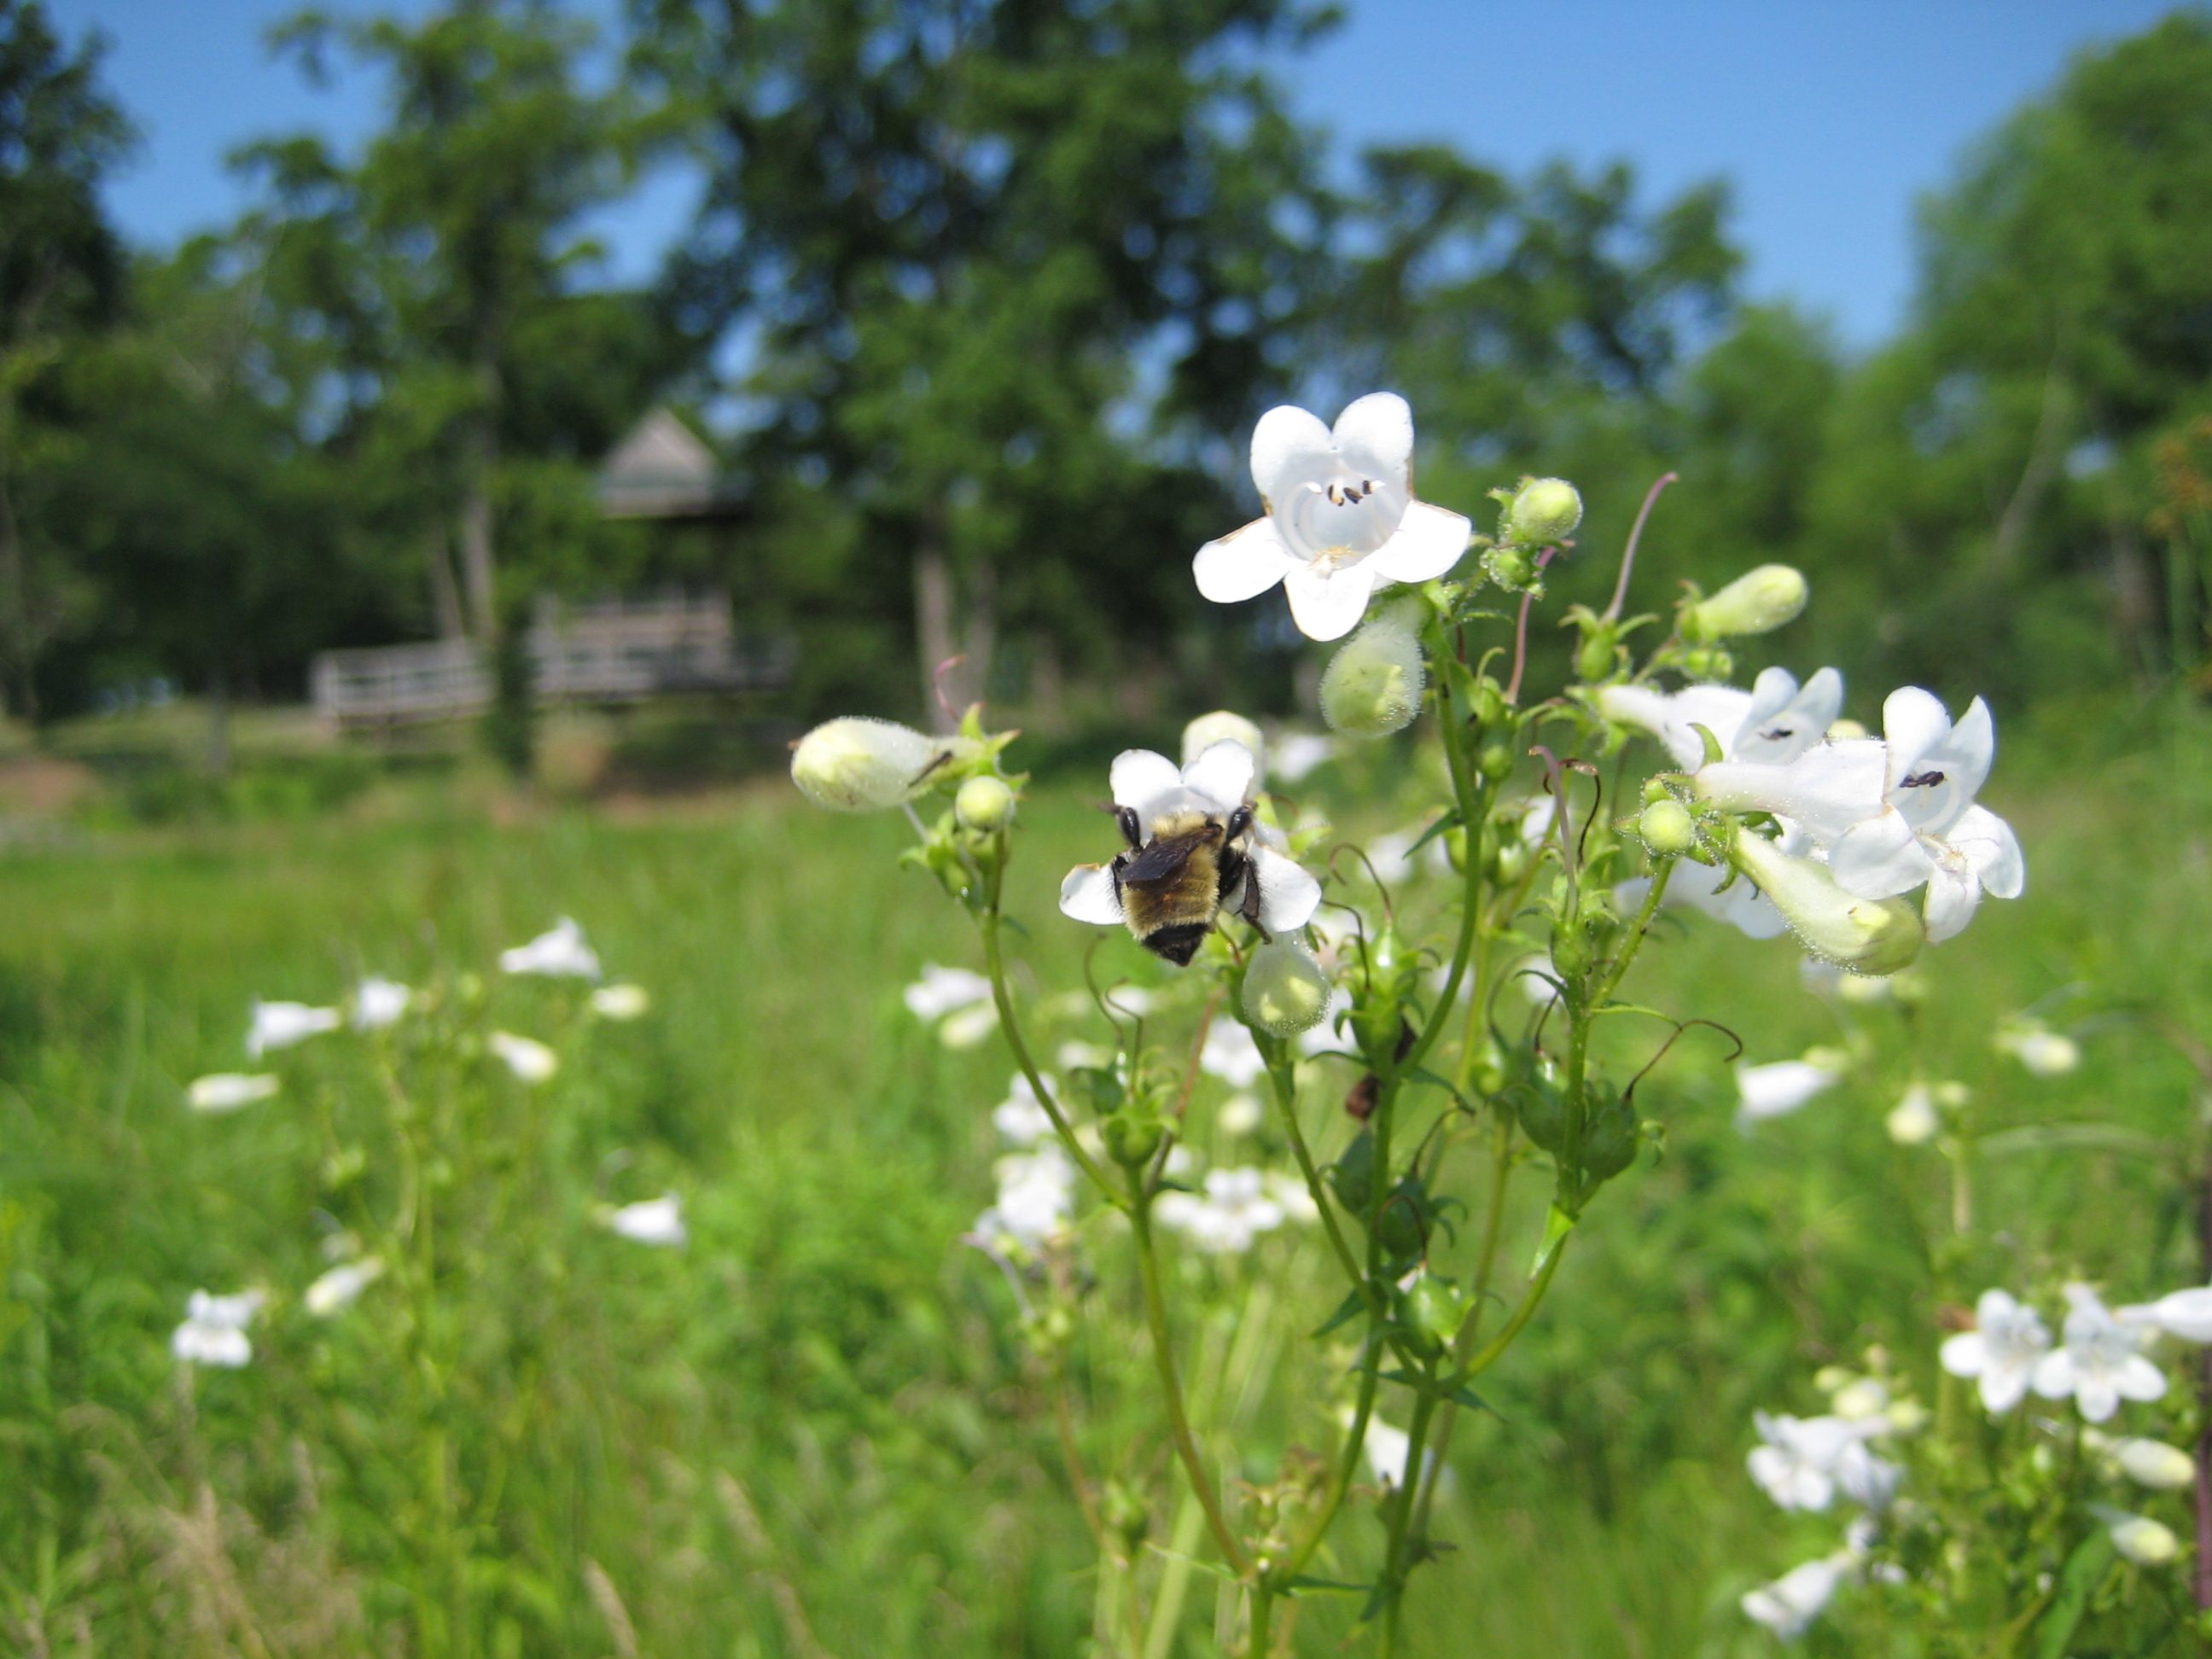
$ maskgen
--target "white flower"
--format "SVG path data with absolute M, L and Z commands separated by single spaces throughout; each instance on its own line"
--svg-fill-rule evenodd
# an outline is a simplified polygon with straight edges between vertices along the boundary
M 536 1040 L 495 1030 L 486 1039 L 488 1048 L 521 1082 L 534 1085 L 546 1082 L 556 1073 L 559 1063 L 556 1051 Z
M 2118 1471 L 2137 1484 L 2155 1490 L 2180 1490 L 2193 1484 L 2196 1463 L 2188 1451 L 2154 1439 L 2137 1437 L 2107 1438 L 2091 1430 L 2085 1431 L 2084 1443 L 2109 1462 Z
M 228 1113 L 271 1097 L 278 1092 L 281 1080 L 273 1074 L 223 1073 L 209 1074 L 195 1079 L 187 1086 L 186 1099 L 191 1110 L 210 1115 Z
M 1842 1079 L 1843 1068 L 1816 1049 L 1802 1059 L 1735 1068 L 1740 1102 L 1735 1121 L 1741 1130 L 1755 1122 L 1794 1113 Z
M 1595 697 L 1599 711 L 1615 724 L 1632 726 L 1656 736 L 1679 767 L 1694 773 L 1705 764 L 1705 749 L 1698 726 L 1711 731 L 1725 760 L 1779 765 L 1818 745 L 1841 708 L 1845 688 L 1840 674 L 1832 668 L 1820 668 L 1801 687 L 1792 674 L 1778 665 L 1761 672 L 1749 691 L 1717 684 L 1697 684 L 1670 695 L 1644 684 L 1604 686 Z
M 635 1202 L 612 1209 L 605 1217 L 605 1224 L 619 1237 L 644 1244 L 665 1247 L 681 1247 L 688 1241 L 688 1232 L 681 1214 L 681 1200 L 678 1194 L 672 1191 L 655 1199 Z
M 1239 1092 L 1231 1096 L 1223 1102 L 1216 1114 L 1216 1121 L 1223 1133 L 1231 1136 L 1243 1136 L 1251 1133 L 1260 1127 L 1265 1117 L 1265 1109 L 1258 1097 L 1249 1093 Z
M 519 946 L 501 952 L 500 969 L 507 974 L 599 980 L 603 973 L 599 959 L 585 940 L 580 926 L 572 919 L 562 916 L 550 930 Z
M 2200 1345 L 2212 1343 L 2212 1287 L 2196 1287 L 2173 1292 L 2153 1303 L 2124 1307 L 2116 1311 L 2120 1321 L 2133 1325 L 2148 1325 L 2185 1341 Z
M 186 1319 L 173 1331 L 171 1346 L 174 1357 L 185 1362 L 235 1370 L 251 1362 L 252 1348 L 245 1329 L 258 1312 L 266 1297 L 257 1289 L 227 1296 L 217 1296 L 199 1289 L 190 1296 Z
M 1782 1508 L 1825 1513 L 1839 1491 L 1850 1500 L 1873 1510 L 1887 1506 L 1900 1475 L 1895 1467 L 1869 1453 L 1865 1439 L 1887 1427 L 1884 1419 L 1852 1422 L 1834 1415 L 1804 1419 L 1755 1413 L 1755 1424 L 1764 1443 L 1753 1449 L 1746 1461 L 1752 1477 Z
M 330 1317 L 350 1305 L 385 1270 L 381 1258 L 373 1255 L 336 1266 L 313 1280 L 303 1294 L 302 1304 L 307 1313 L 317 1317 Z
M 1856 1557 L 1847 1550 L 1803 1563 L 1779 1579 L 1747 1593 L 1740 1601 L 1744 1614 L 1787 1641 L 1802 1636 L 1827 1605 L 1841 1584 L 1856 1571 Z
M 2023 1396 L 2051 1345 L 2050 1333 L 2039 1315 L 2002 1290 L 1993 1289 L 1983 1292 L 1976 1306 L 1976 1329 L 1948 1337 L 1939 1352 L 1942 1368 L 1954 1376 L 1977 1379 L 1984 1406 L 1993 1414 L 2007 1413 Z
M 1403 1486 L 1411 1449 L 1411 1435 L 1384 1422 L 1379 1416 L 1370 1415 L 1362 1444 L 1362 1452 L 1376 1480 L 1395 1488 Z M 1432 1446 L 1423 1450 L 1423 1469 L 1425 1475 L 1437 1466 L 1437 1455 Z M 1338 1419 L 1348 1430 L 1357 1419 L 1352 1407 L 1340 1409 Z M 1450 1488 L 1452 1472 L 1447 1468 L 1439 1478 L 1438 1486 L 1447 1491 Z
M 1316 640 L 1340 639 L 1358 623 L 1375 588 L 1382 582 L 1419 583 L 1445 574 L 1465 553 L 1473 527 L 1465 517 L 1413 499 L 1412 489 L 1413 421 L 1409 406 L 1396 394 L 1378 392 L 1358 398 L 1342 410 L 1333 430 L 1304 409 L 1283 404 L 1263 415 L 1252 435 L 1251 471 L 1267 515 L 1200 549 L 1193 564 L 1198 588 L 1210 601 L 1232 603 L 1255 598 L 1282 582 L 1298 628 Z
M 246 1045 L 248 1057 L 258 1060 L 270 1052 L 294 1046 L 312 1036 L 337 1030 L 342 1018 L 337 1008 L 312 1006 L 295 1001 L 257 1001 L 252 1005 L 251 1025 Z
M 1228 710 L 1219 710 L 1193 719 L 1184 728 L 1181 748 L 1182 763 L 1188 766 L 1216 742 L 1229 741 L 1242 744 L 1254 757 L 1255 781 L 1265 771 L 1266 749 L 1264 738 L 1259 727 L 1249 719 Z
M 617 1021 L 630 1021 L 642 1017 L 650 1008 L 651 1000 L 648 993 L 641 987 L 627 982 L 598 988 L 590 994 L 589 1006 L 592 1012 L 604 1018 Z
M 998 1186 L 997 1203 L 977 1219 L 974 1231 L 985 1240 L 1007 1239 L 1031 1248 L 1039 1247 L 1063 1229 L 1072 1212 L 1076 1170 L 1057 1141 L 1048 1141 L 1030 1152 L 1001 1157 L 993 1166 Z
M 2051 1030 L 2033 1019 L 2021 1018 L 2009 1021 L 1991 1041 L 1994 1048 L 2015 1059 L 2035 1077 L 2051 1078 L 2067 1075 L 2077 1069 L 2081 1059 L 2079 1044 L 2070 1036 Z
M 1132 813 L 1139 836 L 1166 815 L 1191 813 L 1208 817 L 1226 828 L 1231 818 L 1246 807 L 1254 787 L 1255 763 L 1250 751 L 1232 740 L 1213 744 L 1187 767 L 1178 768 L 1164 756 L 1150 750 L 1126 750 L 1113 763 L 1109 775 L 1113 801 L 1127 823 Z M 1245 883 L 1223 896 L 1223 908 L 1234 911 L 1243 907 L 1251 882 L 1258 884 L 1258 926 L 1269 935 L 1291 934 L 1304 926 L 1321 901 L 1320 882 L 1272 845 L 1272 834 L 1255 821 L 1241 849 L 1249 860 Z M 1078 866 L 1063 881 L 1060 902 L 1062 912 L 1075 920 L 1108 927 L 1125 921 L 1117 871 L 1139 854 L 1134 848 L 1109 866 Z
M 1012 1077 L 1007 1098 L 992 1109 L 992 1121 L 999 1134 L 1009 1144 L 1019 1147 L 1031 1147 L 1045 1140 L 1054 1133 L 1051 1119 L 1040 1103 L 1026 1075 L 1018 1073 Z
M 1730 842 L 1729 857 L 1735 866 L 1756 883 L 1808 951 L 1858 974 L 1877 975 L 1896 972 L 1914 960 L 1925 940 L 1922 919 L 1903 898 L 1868 899 L 1841 888 L 1826 865 L 1814 858 L 1793 855 L 1782 840 L 1771 840 L 1745 828 Z M 1794 842 L 1800 826 L 1791 825 L 1786 834 Z
M 366 1032 L 386 1029 L 399 1022 L 413 1004 L 413 993 L 409 987 L 392 980 L 371 975 L 359 981 L 353 1000 L 351 1023 L 356 1030 Z
M 2091 1423 L 2103 1423 L 2115 1413 L 2122 1399 L 2146 1402 L 2163 1396 L 2168 1379 L 2140 1350 L 2142 1328 L 2117 1320 L 2089 1286 L 2073 1283 L 2064 1288 L 2070 1306 L 2063 1327 L 2064 1345 L 2044 1357 L 2035 1366 L 2032 1384 L 2037 1393 L 2049 1398 L 2074 1397 L 2083 1417 Z
M 791 771 L 796 786 L 814 805 L 842 812 L 866 812 L 896 806 L 927 791 L 943 762 L 974 746 L 958 738 L 935 738 L 897 723 L 866 717 L 841 717 L 811 730 L 793 748 Z
M 2094 1510 L 2106 1523 L 2115 1550 L 2126 1559 L 2137 1565 L 2153 1567 L 2168 1565 L 2177 1558 L 2180 1546 L 2175 1533 L 2162 1523 L 2150 1518 L 2098 1506 Z
M 1200 1068 L 1208 1075 L 1221 1079 L 1237 1091 L 1249 1089 L 1266 1074 L 1266 1063 L 1248 1027 L 1231 1018 L 1216 1018 L 1209 1028 L 1200 1054 Z
M 1111 1070 L 1117 1058 L 1114 1051 L 1098 1044 L 1070 1039 L 1060 1044 L 1054 1053 L 1055 1064 L 1063 1073 L 1085 1068 Z M 1128 994 L 1127 988 L 1117 988 L 1111 995 L 1116 1002 L 1122 1002 Z
M 1891 1139 L 1898 1145 L 1910 1146 L 1924 1145 L 1940 1132 L 1941 1121 L 1935 1107 L 1932 1092 L 1924 1083 L 1915 1083 L 1909 1087 L 1897 1106 L 1887 1114 L 1884 1122 Z
M 1282 1206 L 1268 1195 L 1267 1177 L 1256 1168 L 1240 1168 L 1211 1170 L 1204 1178 L 1205 1196 L 1177 1192 L 1164 1193 L 1155 1203 L 1155 1212 L 1161 1224 L 1183 1235 L 1197 1249 L 1207 1254 L 1238 1254 L 1249 1249 L 1258 1235 L 1279 1228 L 1286 1218 Z
M 920 978 L 904 989 L 902 998 L 906 1006 L 918 1019 L 934 1021 L 959 1010 L 992 1000 L 990 981 L 984 976 L 966 969 L 945 967 L 931 962 L 923 966 Z
M 1321 1219 L 1321 1212 L 1310 1190 L 1301 1176 L 1288 1171 L 1269 1171 L 1265 1179 L 1264 1190 L 1270 1200 L 1279 1207 L 1287 1221 L 1301 1224 L 1310 1224 Z
M 1334 756 L 1334 743 L 1327 737 L 1306 733 L 1287 732 L 1279 734 L 1273 742 L 1269 760 L 1273 775 L 1282 784 L 1297 784 Z

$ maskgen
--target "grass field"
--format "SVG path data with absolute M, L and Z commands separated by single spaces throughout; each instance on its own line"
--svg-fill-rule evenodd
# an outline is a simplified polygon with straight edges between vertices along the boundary
M 331 808 L 141 824 L 78 801 L 0 851 L 0 1644 L 33 1654 L 301 1654 L 428 1650 L 496 1653 L 917 1656 L 1080 1652 L 1099 1586 L 1053 1418 L 998 1274 L 957 1238 L 992 1194 L 989 1112 L 1011 1070 L 997 1046 L 950 1051 L 901 1006 L 898 991 L 927 960 L 974 965 L 964 921 L 924 877 L 893 867 L 903 823 L 807 812 L 780 780 L 678 800 L 544 805 L 435 778 L 371 782 Z M 1496 1413 L 1460 1436 L 1441 1533 L 1455 1547 L 1415 1581 L 1412 1650 L 1501 1656 L 1723 1656 L 1773 1651 L 1735 1599 L 1830 1539 L 1772 1510 L 1742 1471 L 1753 1407 L 1803 1410 L 1812 1369 L 1882 1340 L 1932 1389 L 1936 1272 L 1972 1285 L 2063 1267 L 2134 1296 L 2199 1281 L 2187 1206 L 2204 1106 L 2146 1013 L 2212 1035 L 2212 726 L 2171 709 L 2010 731 L 1990 799 L 2020 830 L 2031 886 L 1926 960 L 1930 999 L 1911 1016 L 1869 1012 L 1893 1072 L 1742 1136 L 1719 1042 L 1688 1041 L 1638 1099 L 1668 1126 L 1667 1149 L 1602 1195 L 1539 1322 L 1485 1389 Z M 254 997 L 333 1002 L 365 971 L 436 987 L 492 1024 L 558 1041 L 562 1072 L 540 1091 L 476 1073 L 425 1119 L 409 1166 L 362 1042 L 333 1036 L 275 1057 L 285 1093 L 228 1117 L 183 1109 L 192 1077 L 234 1069 Z M 450 1198 L 428 1311 L 384 1285 L 327 1322 L 276 1298 L 249 1368 L 181 1377 L 167 1343 L 192 1288 L 301 1287 L 322 1269 L 318 1238 L 386 1209 L 404 1177 Z M 1761 1061 L 1837 1039 L 1834 1012 L 1800 986 L 1793 954 L 1692 923 L 1639 963 L 1630 996 L 1727 1023 Z M 1283 1238 L 1182 1338 L 1197 1394 L 1228 1377 L 1259 1448 L 1311 1437 L 1328 1418 L 1243 1341 L 1251 1297 L 1279 1301 L 1308 1329 L 1333 1306 L 1312 1238 Z M 1894 1147 L 1881 1130 L 1908 1053 L 1926 1073 L 1969 1083 L 1995 1127 L 2094 1121 L 2156 1145 L 2021 1137 L 1976 1167 L 1973 1200 L 1994 1243 L 1962 1264 L 1930 1252 L 1953 1200 L 1937 1155 Z M 1079 985 L 1085 934 L 1053 911 L 1059 873 L 1100 848 L 1092 787 L 1071 778 L 1027 813 L 1017 876 L 1024 982 L 1042 994 Z M 1130 1354 L 1078 1337 L 1073 1353 L 1086 1457 L 1109 1462 L 1159 1506 L 1154 1540 L 1176 1547 L 1174 1474 L 1136 1405 Z M 642 1021 L 585 1024 L 570 992 L 489 973 L 496 954 L 568 914 L 580 920 L 613 975 L 651 991 Z M 1989 1048 L 1999 1019 L 2035 1003 L 2082 1035 L 2087 1062 L 2071 1078 L 2033 1079 Z M 682 1192 L 690 1248 L 652 1251 L 592 1225 L 592 1205 Z M 1331 1148 L 1346 1132 L 1333 1061 L 1310 1069 L 1305 1118 Z M 1212 1580 L 1187 1572 L 1178 1653 L 1211 1653 Z M 1334 1652 L 1352 1607 L 1321 1597 L 1304 1618 L 1298 1651 Z M 1206 1085 L 1197 1139 L 1227 1157 Z M 1536 1218 L 1516 1213 L 1509 1249 L 1533 1247 Z M 1101 965 L 1143 971 L 1126 940 Z

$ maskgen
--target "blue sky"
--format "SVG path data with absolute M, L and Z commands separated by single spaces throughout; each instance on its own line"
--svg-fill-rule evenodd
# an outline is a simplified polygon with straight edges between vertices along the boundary
M 1911 287 L 1913 205 L 1919 194 L 1947 180 L 1972 143 L 2020 102 L 2049 87 L 2075 50 L 2143 28 L 2172 8 L 2155 0 L 1709 0 L 1692 5 L 1594 0 L 1509 8 L 1474 0 L 1353 0 L 1347 26 L 1316 51 L 1280 65 L 1295 109 L 1334 132 L 1342 145 L 1437 138 L 1512 173 L 1561 155 L 1589 164 L 1623 156 L 1634 163 L 1651 198 L 1718 174 L 1735 187 L 1735 237 L 1749 252 L 1747 288 L 1758 299 L 1788 297 L 1831 319 L 1848 344 L 1872 345 L 1903 321 Z M 246 203 L 222 157 L 248 138 L 313 126 L 345 141 L 374 125 L 376 88 L 356 75 L 319 92 L 266 58 L 260 40 L 268 23 L 296 9 L 296 0 L 51 0 L 55 18 L 71 36 L 96 27 L 112 40 L 108 80 L 147 136 L 139 160 L 109 190 L 111 207 L 128 235 L 156 245 L 226 221 Z M 662 175 L 605 225 L 616 276 L 642 276 L 687 218 L 692 189 L 683 176 Z M 419 13 L 426 0 L 402 0 L 397 9 Z

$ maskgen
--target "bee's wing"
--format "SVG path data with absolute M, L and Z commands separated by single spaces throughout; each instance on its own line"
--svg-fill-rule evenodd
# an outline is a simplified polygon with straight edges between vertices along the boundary
M 1147 884 L 1166 880 L 1180 872 L 1197 848 L 1212 840 L 1218 832 L 1211 825 L 1178 836 L 1154 839 L 1122 868 L 1123 883 Z

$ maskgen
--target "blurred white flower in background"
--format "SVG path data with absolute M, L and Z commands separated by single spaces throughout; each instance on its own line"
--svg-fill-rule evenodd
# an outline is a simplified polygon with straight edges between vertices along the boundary
M 1825 1512 L 1839 1492 L 1853 1502 L 1873 1510 L 1884 1507 L 1894 1492 L 1899 1471 L 1869 1451 L 1865 1440 L 1887 1428 L 1885 1418 L 1854 1421 L 1833 1415 L 1810 1419 L 1755 1413 L 1755 1425 L 1763 1443 L 1747 1455 L 1747 1468 L 1755 1482 L 1783 1509 Z
M 1884 1122 L 1890 1138 L 1898 1145 L 1910 1146 L 1924 1145 L 1940 1132 L 1941 1121 L 1936 1109 L 1933 1092 L 1925 1083 L 1916 1082 L 1909 1086 L 1899 1104 L 1887 1114 Z
M 252 1006 L 250 1027 L 246 1043 L 248 1057 L 258 1060 L 270 1052 L 294 1046 L 311 1036 L 337 1030 L 342 1018 L 337 1008 L 313 1006 L 294 1001 L 256 1001 Z
M 2014 1059 L 2032 1074 L 2044 1079 L 2068 1075 L 2078 1068 L 2081 1057 L 2080 1047 L 2074 1038 L 2051 1030 L 2040 1022 L 2023 1016 L 2002 1026 L 1992 1039 L 1993 1048 Z
M 279 1091 L 280 1079 L 273 1074 L 247 1074 L 226 1073 L 205 1075 L 191 1081 L 186 1091 L 186 1102 L 192 1111 L 212 1115 L 231 1112 L 271 1097 Z
M 606 1212 L 603 1223 L 617 1236 L 640 1243 L 664 1247 L 681 1247 L 688 1241 L 688 1231 L 682 1217 L 680 1195 L 672 1191 L 654 1199 L 630 1203 Z
M 385 1269 L 381 1257 L 372 1255 L 336 1266 L 316 1279 L 303 1293 L 302 1304 L 308 1313 L 318 1317 L 329 1318 L 353 1304 L 368 1285 L 382 1276 Z
M 1054 1133 L 1051 1120 L 1040 1102 L 1026 1075 L 1017 1073 L 1012 1079 L 1007 1098 L 992 1109 L 992 1121 L 1000 1136 L 1011 1145 L 1018 1147 L 1033 1147 Z
M 2051 1345 L 2050 1333 L 2040 1316 L 2000 1288 L 1985 1291 L 1976 1303 L 1976 1329 L 1948 1337 L 1938 1355 L 1942 1369 L 1954 1376 L 1976 1380 L 1985 1408 L 1994 1415 L 2007 1413 L 2021 1400 Z
M 589 997 L 589 1006 L 593 1012 L 604 1018 L 617 1021 L 630 1021 L 642 1017 L 650 1008 L 651 1000 L 648 993 L 641 987 L 629 983 L 619 983 L 599 988 Z
M 550 1080 L 558 1070 L 559 1060 L 554 1050 L 536 1040 L 495 1030 L 485 1039 L 489 1051 L 522 1082 L 534 1085 Z
M 2117 1310 L 2117 1316 L 2124 1323 L 2149 1327 L 2185 1341 L 2201 1345 L 2212 1343 L 2212 1287 L 2194 1287 L 2173 1292 L 2152 1303 L 2125 1306 Z
M 1111 1070 L 1115 1064 L 1117 1057 L 1115 1051 L 1100 1045 L 1071 1039 L 1059 1045 L 1054 1054 L 1055 1064 L 1063 1072 L 1085 1068 Z
M 1296 784 L 1333 757 L 1334 742 L 1328 736 L 1295 732 L 1279 733 L 1269 748 L 1268 768 L 1278 782 Z
M 2137 1484 L 2154 1490 L 2178 1491 L 2193 1485 L 2196 1463 L 2188 1451 L 2154 1439 L 2138 1437 L 2108 1437 L 2094 1429 L 2084 1429 L 2082 1444 L 2111 1465 L 2113 1469 Z
M 1210 1170 L 1204 1179 L 1204 1195 L 1176 1192 L 1163 1193 L 1153 1207 L 1161 1224 L 1184 1236 L 1195 1249 L 1210 1255 L 1237 1254 L 1249 1249 L 1258 1236 L 1279 1227 L 1286 1218 L 1283 1208 L 1269 1194 L 1267 1176 L 1255 1167 Z
M 1211 1024 L 1200 1049 L 1199 1064 L 1204 1073 L 1220 1079 L 1237 1090 L 1249 1089 L 1266 1074 L 1266 1062 L 1249 1028 L 1233 1018 L 1218 1018 Z
M 597 981 L 603 975 L 599 958 L 586 942 L 580 927 L 572 919 L 562 916 L 551 929 L 520 945 L 501 951 L 500 968 L 509 975 L 578 978 Z
M 221 1296 L 196 1289 L 188 1299 L 187 1317 L 173 1332 L 170 1346 L 175 1358 L 189 1363 L 234 1370 L 249 1364 L 253 1351 L 245 1329 L 263 1306 L 266 1294 L 258 1289 Z
M 1827 1605 L 1841 1584 L 1854 1574 L 1858 1563 L 1853 1553 L 1842 1551 L 1802 1564 L 1777 1580 L 1744 1594 L 1740 1605 L 1747 1616 L 1787 1641 L 1802 1636 Z
M 2049 1399 L 2073 1397 L 2083 1418 L 2093 1424 L 2106 1421 L 2116 1413 L 2122 1401 L 2147 1401 L 2162 1397 L 2168 1385 L 2165 1374 L 2140 1352 L 2143 1327 L 2117 1319 L 2090 1286 L 2077 1283 L 2064 1286 L 2069 1307 L 2063 1329 L 2064 1344 L 2038 1361 L 2032 1380 L 2035 1392 Z
M 906 987 L 902 997 L 908 1010 L 926 1023 L 939 1023 L 939 1039 L 949 1048 L 963 1049 L 980 1045 L 996 1030 L 998 1017 L 988 979 L 973 971 L 931 963 L 924 965 L 920 978 Z
M 1735 1068 L 1740 1100 L 1735 1122 L 1741 1130 L 1759 1121 L 1794 1113 L 1841 1080 L 1844 1073 L 1840 1056 L 1816 1048 L 1800 1059 Z
M 1253 1133 L 1265 1120 L 1265 1109 L 1260 1099 L 1249 1092 L 1238 1092 L 1225 1098 L 1217 1111 L 1216 1121 L 1222 1132 L 1231 1136 L 1242 1136 Z
M 1072 1213 L 1076 1170 L 1057 1140 L 1042 1143 L 1031 1151 L 1002 1157 L 993 1165 L 999 1192 L 995 1204 L 978 1218 L 972 1232 L 988 1243 L 1006 1239 L 1032 1249 L 1042 1245 L 1063 1229 Z
M 2179 1540 L 2172 1529 L 2154 1519 L 2096 1505 L 2094 1511 L 2106 1522 L 2113 1547 L 2123 1558 L 2139 1566 L 2161 1566 L 2172 1563 L 2180 1553 Z
M 412 1006 L 413 993 L 409 987 L 392 980 L 373 975 L 362 978 L 356 986 L 352 1002 L 351 1023 L 355 1030 L 365 1032 L 386 1029 L 398 1023 Z

